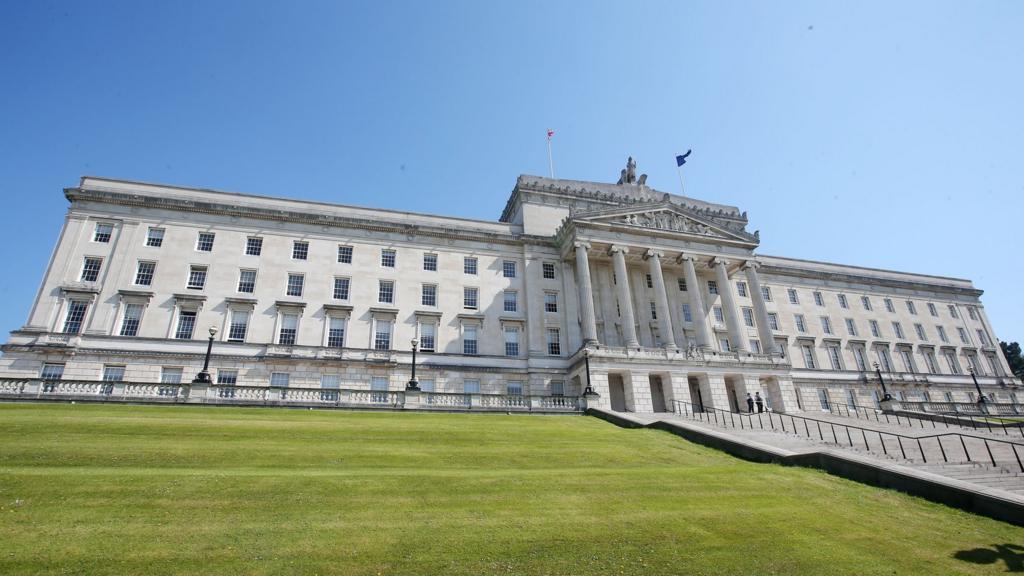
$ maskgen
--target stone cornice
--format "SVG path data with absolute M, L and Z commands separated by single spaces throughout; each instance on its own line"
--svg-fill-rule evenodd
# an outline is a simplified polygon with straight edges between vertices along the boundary
M 970 288 L 901 280 L 864 274 L 841 273 L 813 270 L 805 268 L 780 266 L 762 263 L 759 272 L 763 275 L 771 275 L 805 279 L 809 279 L 857 284 L 863 284 L 916 291 L 926 291 L 966 296 L 978 298 L 983 294 L 982 290 Z

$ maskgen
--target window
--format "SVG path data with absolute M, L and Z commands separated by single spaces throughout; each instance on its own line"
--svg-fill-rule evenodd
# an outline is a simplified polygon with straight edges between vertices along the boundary
M 724 323 L 724 316 L 723 309 L 719 306 L 714 306 L 713 309 L 713 314 L 716 322 Z
M 150 286 L 152 283 L 155 270 L 155 262 L 147 261 L 138 261 L 134 284 L 142 286 Z
M 692 322 L 692 316 L 691 309 L 689 304 L 682 304 L 683 318 L 684 322 Z
M 478 267 L 478 263 L 477 258 L 473 257 L 464 257 L 464 274 L 473 275 L 477 274 Z
M 106 365 L 103 369 L 103 373 L 102 380 L 106 382 L 124 382 L 125 366 Z
M 934 317 L 938 317 L 938 313 L 936 307 L 933 303 L 930 302 L 926 304 L 929 311 L 929 313 Z
M 821 292 L 816 291 L 812 293 L 814 294 L 813 295 L 816 306 L 824 306 L 824 304 L 823 297 Z
M 347 322 L 347 318 L 330 317 L 329 322 L 327 344 L 328 347 L 336 348 L 340 348 L 344 346 L 346 326 Z
M 190 271 L 187 284 L 187 289 L 200 290 L 204 288 L 207 275 L 207 266 L 198 266 L 194 265 L 190 267 Z
M 906 372 L 912 373 L 916 373 L 916 368 L 914 364 L 911 351 L 907 348 L 900 348 L 899 353 Z
M 645 274 L 645 279 L 646 285 L 648 289 L 653 289 L 653 282 L 652 278 L 650 274 Z
M 349 300 L 350 296 L 350 279 L 346 277 L 334 277 L 333 298 L 337 300 Z
M 547 334 L 547 349 L 548 355 L 556 356 L 561 355 L 560 340 L 560 330 L 557 328 L 548 328 L 546 332 Z
M 393 304 L 394 302 L 394 281 L 388 280 L 380 280 L 379 283 L 378 298 L 378 302 L 382 303 Z
M 768 313 L 769 327 L 770 325 L 771 330 L 775 331 L 779 331 L 779 324 L 778 317 L 777 313 L 771 312 L 773 313 Z
M 545 312 L 556 313 L 558 312 L 558 294 L 555 292 L 546 292 L 544 300 Z
M 396 261 L 396 251 L 392 249 L 382 249 L 381 254 L 381 267 L 387 267 L 394 268 Z
M 474 355 L 478 354 L 478 328 L 475 326 L 465 326 L 463 330 L 463 354 Z
M 343 245 L 339 245 L 337 253 L 337 262 L 339 263 L 352 264 L 353 246 Z
M 948 304 L 948 309 L 950 316 L 954 319 L 958 319 L 959 317 L 957 310 L 957 309 L 954 305 L 950 304 L 949 306 Z
M 928 341 L 927 335 L 924 328 L 922 324 L 916 323 L 914 325 L 917 336 L 919 340 L 924 341 Z
M 652 321 L 653 320 L 657 320 L 657 309 L 656 304 L 654 301 L 650 301 L 649 304 L 650 312 Z
M 164 236 L 164 229 L 150 227 L 148 230 L 146 242 L 146 246 L 151 247 L 161 247 Z
M 967 309 L 968 309 L 969 317 L 972 320 L 977 321 L 978 317 L 977 310 L 975 306 L 968 306 Z
M 936 326 L 936 329 L 939 336 L 941 342 L 948 343 L 949 341 L 947 334 L 943 326 Z
M 551 262 L 544 262 L 542 265 L 542 274 L 544 279 L 555 279 L 555 264 Z
M 1004 376 L 1004 374 L 1001 363 L 997 361 L 995 354 L 991 353 L 986 354 L 986 358 L 993 373 L 999 376 Z
M 937 362 L 933 350 L 924 350 L 923 353 L 928 371 L 935 374 L 939 373 Z
M 961 374 L 961 368 L 956 356 L 955 352 L 951 351 L 945 351 L 944 354 L 951 373 L 955 375 Z
M 687 291 L 687 284 L 685 278 L 678 278 L 678 289 L 683 292 Z
M 432 284 L 423 284 L 421 287 L 421 305 L 428 307 L 436 307 L 437 303 L 437 286 Z
M 254 293 L 257 270 L 245 269 L 240 270 L 237 292 L 241 293 Z
M 795 324 L 799 333 L 806 333 L 807 331 L 804 315 L 800 314 L 795 314 L 794 316 Z
M 748 297 L 747 287 L 746 283 L 742 281 L 737 281 L 736 284 L 737 292 L 740 297 Z
M 391 341 L 392 327 L 393 323 L 390 321 L 377 320 L 374 338 L 374 349 L 379 350 L 389 350 Z
M 816 369 L 816 363 L 813 349 L 811 345 L 802 345 L 802 349 L 805 367 L 809 369 Z
M 98 278 L 102 263 L 102 259 L 90 257 L 86 257 L 84 260 L 83 266 L 80 277 L 80 281 L 87 282 L 95 282 Z
M 288 277 L 286 293 L 289 296 L 302 296 L 304 285 L 304 276 L 301 274 L 289 274 Z
M 192 339 L 196 321 L 196 311 L 187 311 L 181 310 L 179 314 L 177 327 L 175 333 L 175 339 Z
M 823 332 L 826 334 L 833 334 L 831 322 L 829 317 L 825 316 L 821 316 L 820 320 Z
M 503 310 L 506 312 L 517 312 L 517 291 L 504 291 L 504 303 Z
M 516 278 L 516 262 L 514 261 L 505 260 L 502 264 L 503 277 L 508 278 Z
M 551 380 L 551 392 L 552 396 L 564 396 L 564 380 Z
M 753 310 L 750 308 L 743 308 L 742 313 L 745 325 L 748 327 L 754 327 L 754 321 Z
M 478 289 L 471 287 L 464 287 L 464 309 L 477 309 L 478 305 Z
M 913 301 L 908 300 L 907 299 L 906 304 L 908 311 L 911 315 L 915 315 L 917 314 L 915 305 Z
M 758 354 L 762 353 L 760 342 L 758 339 L 750 339 L 749 344 L 750 350 L 754 353 Z
M 892 300 L 889 298 L 885 298 L 884 301 L 885 306 L 887 311 L 891 313 L 895 313 L 894 305 L 893 304 Z
M 898 339 L 905 339 L 905 338 L 901 323 L 894 321 L 892 325 L 895 337 Z
M 866 357 L 865 356 L 864 349 L 858 346 L 852 348 L 853 355 L 855 360 L 855 362 L 859 371 L 866 371 L 867 369 Z
M 876 338 L 880 338 L 881 334 L 879 325 L 877 321 L 872 319 L 873 320 L 869 320 L 869 324 L 872 336 Z
M 246 337 L 250 314 L 247 310 L 232 310 L 231 315 L 228 333 L 228 342 L 244 342 Z
M 104 243 L 108 243 L 111 238 L 113 230 L 113 225 L 101 223 L 97 223 L 95 227 L 93 239 L 94 242 Z
M 260 256 L 262 251 L 262 247 L 263 239 L 259 237 L 248 237 L 247 239 L 245 253 L 247 255 Z
M 729 341 L 727 337 L 723 337 L 719 339 L 720 351 L 727 352 L 731 351 L 731 346 Z
M 288 387 L 290 382 L 290 374 L 285 372 L 272 372 L 270 380 L 270 387 Z
M 861 299 L 863 309 L 867 311 L 871 311 L 872 310 L 872 306 L 870 298 L 867 296 L 862 296 Z
M 180 384 L 182 380 L 182 375 L 183 369 L 180 367 L 162 367 L 160 382 L 164 384 Z
M 425 323 L 420 325 L 419 330 L 420 349 L 424 351 L 431 352 L 435 351 L 436 343 L 436 325 L 431 323 Z
M 209 252 L 212 251 L 215 238 L 215 233 L 202 232 L 198 234 L 197 241 L 196 250 Z
M 522 381 L 508 381 L 506 385 L 506 393 L 509 395 L 522 395 L 523 391 L 523 385 Z
M 480 384 L 479 380 L 475 379 L 467 379 L 463 381 L 463 393 L 468 394 L 480 394 Z
M 958 336 L 963 344 L 969 344 L 968 336 L 966 330 L 961 327 L 957 327 Z
M 984 346 L 991 346 L 991 342 L 988 337 L 987 333 L 982 329 L 978 329 L 976 330 L 980 343 Z
M 832 369 L 837 371 L 843 369 L 839 347 L 834 345 L 829 345 L 827 348 L 829 358 Z
M 893 372 L 892 363 L 888 348 L 880 347 L 877 349 L 877 353 L 882 369 L 888 372 Z
M 422 391 L 427 392 L 435 392 L 435 383 L 433 379 L 419 379 L 419 385 Z
M 292 259 L 299 260 L 307 260 L 308 258 L 309 245 L 308 242 L 302 241 L 293 241 Z
M 437 254 L 428 254 L 423 254 L 423 270 L 428 271 L 437 271 Z
M 63 333 L 68 334 L 77 334 L 81 332 L 82 326 L 88 307 L 88 303 L 84 301 L 70 300 L 68 304 L 68 312 L 64 324 Z
M 217 384 L 224 385 L 237 385 L 238 370 L 219 369 L 217 373 Z
M 797 290 L 793 289 L 787 289 L 788 299 L 791 304 L 799 304 L 799 300 Z
M 40 378 L 44 380 L 60 380 L 63 375 L 65 364 L 49 363 L 45 363 L 42 368 L 40 375 Z
M 121 325 L 120 336 L 135 336 L 138 334 L 143 308 L 143 304 L 133 303 L 127 303 L 124 308 L 124 312 Z
M 845 319 L 846 329 L 849 336 L 854 336 L 854 337 L 858 336 L 856 325 L 855 321 L 850 318 Z
M 838 301 L 842 309 L 848 309 L 849 307 L 847 298 L 845 294 L 839 294 L 838 297 Z
M 762 296 L 763 300 L 768 301 L 772 301 L 772 296 L 770 287 L 766 286 L 761 287 Z
M 505 352 L 505 356 L 515 357 L 519 356 L 519 328 L 512 326 L 504 326 Z
M 282 314 L 281 319 L 281 326 L 279 331 L 278 340 L 278 345 L 293 345 L 296 343 L 297 327 L 299 317 L 297 314 Z
M 718 287 L 716 281 L 708 280 L 707 285 L 709 294 L 716 295 L 718 294 Z

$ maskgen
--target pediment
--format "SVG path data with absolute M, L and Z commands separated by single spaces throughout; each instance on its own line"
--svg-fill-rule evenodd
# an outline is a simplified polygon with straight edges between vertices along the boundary
M 621 207 L 585 213 L 578 213 L 573 216 L 573 221 L 607 225 L 613 228 L 637 231 L 657 231 L 746 243 L 758 243 L 757 235 L 747 233 L 744 229 L 737 229 L 704 217 L 697 216 L 678 206 L 670 203 L 658 203 L 653 205 Z

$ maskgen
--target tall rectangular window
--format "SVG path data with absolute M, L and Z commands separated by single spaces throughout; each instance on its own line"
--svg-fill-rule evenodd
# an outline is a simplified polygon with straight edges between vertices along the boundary
M 45 363 L 41 369 L 40 378 L 44 380 L 58 380 L 62 379 L 65 366 L 64 364 L 54 363 Z
M 833 334 L 832 327 L 830 320 L 830 318 L 826 316 L 820 317 L 822 329 L 825 334 Z
M 185 311 L 183 310 L 179 312 L 177 327 L 175 333 L 175 339 L 192 339 L 196 321 L 196 311 Z
M 201 232 L 197 236 L 196 250 L 210 252 L 213 248 L 215 237 L 215 233 Z
M 246 337 L 250 314 L 247 310 L 232 310 L 231 314 L 228 337 L 228 342 L 244 342 Z
M 887 312 L 891 313 L 895 313 L 895 309 L 892 301 L 890 298 L 886 298 L 885 297 L 884 302 Z
M 478 270 L 478 262 L 477 258 L 473 257 L 464 257 L 464 273 L 470 275 L 476 275 Z
M 134 284 L 142 286 L 150 286 L 152 283 L 155 271 L 155 262 L 147 261 L 138 261 Z
M 109 243 L 113 232 L 113 224 L 97 223 L 94 230 L 93 242 Z
M 343 245 L 338 245 L 337 258 L 338 263 L 343 263 L 348 264 L 352 263 L 353 250 L 353 246 Z
M 346 277 L 334 277 L 333 298 L 337 300 L 349 300 L 350 296 L 350 279 Z
M 656 304 L 654 301 L 650 301 L 649 304 L 650 312 L 652 321 L 653 320 L 657 320 L 657 309 Z
M 873 320 L 869 320 L 869 324 L 871 332 L 873 337 L 877 338 L 881 337 L 880 327 L 877 321 L 872 319 Z
M 63 328 L 63 333 L 68 334 L 77 334 L 81 332 L 85 316 L 88 309 L 88 303 L 84 301 L 70 300 L 68 303 L 68 309 Z
M 799 304 L 799 300 L 797 290 L 791 288 L 787 289 L 788 299 L 791 304 Z
M 546 292 L 544 296 L 544 302 L 545 312 L 554 313 L 558 313 L 558 296 L 557 292 Z
M 683 318 L 684 322 L 693 322 L 691 308 L 689 304 L 682 304 L 682 308 Z
M 188 289 L 201 290 L 204 288 L 207 276 L 207 266 L 201 266 L 191 265 L 189 275 L 187 286 Z
M 907 299 L 906 304 L 908 311 L 911 315 L 915 315 L 917 314 L 915 305 L 913 301 L 908 300 Z
M 814 353 L 812 346 L 808 345 L 802 345 L 802 350 L 806 369 L 816 369 L 816 363 Z
M 849 307 L 847 298 L 845 294 L 839 294 L 838 297 L 838 301 L 842 309 L 848 309 Z
M 379 280 L 378 301 L 379 303 L 394 304 L 394 281 L 388 280 Z
M 419 328 L 420 349 L 426 352 L 433 352 L 436 348 L 436 325 L 431 323 L 422 323 Z
M 263 238 L 259 237 L 248 237 L 247 239 L 245 253 L 247 255 L 260 256 L 262 251 Z
M 731 352 L 731 347 L 729 339 L 726 337 L 721 337 L 719 340 L 720 350 L 724 352 Z
M 948 304 L 948 309 L 950 316 L 954 319 L 958 319 L 959 317 L 956 306 L 951 304 L 949 306 Z
M 852 348 L 853 355 L 855 359 L 856 364 L 859 371 L 867 371 L 867 364 L 864 349 L 859 346 L 856 346 Z
M 968 344 L 969 342 L 968 336 L 966 330 L 961 327 L 957 327 L 958 336 L 963 344 Z
M 967 307 L 969 315 L 969 318 L 974 321 L 978 321 L 978 316 L 977 309 L 976 307 L 972 305 Z
M 309 245 L 308 242 L 302 241 L 293 241 L 292 259 L 299 260 L 307 260 L 308 258 Z
M 713 309 L 713 314 L 716 322 L 720 323 L 724 323 L 724 313 L 722 307 L 716 305 Z
M 645 275 L 645 280 L 647 288 L 652 289 L 653 287 L 653 281 L 650 273 Z
M 754 327 L 754 319 L 753 310 L 750 308 L 743 308 L 742 313 L 744 320 L 745 325 L 748 327 Z
M 872 306 L 870 298 L 867 296 L 862 296 L 861 299 L 863 309 L 867 311 L 871 311 L 872 310 Z
M 434 307 L 437 305 L 437 285 L 431 284 L 423 284 L 421 288 L 421 306 Z
M 252 270 L 242 269 L 239 274 L 239 278 L 237 290 L 240 293 L 254 293 L 257 270 Z
M 381 249 L 381 267 L 387 267 L 394 268 L 396 263 L 396 251 L 392 249 Z
M 824 306 L 824 302 L 822 293 L 817 291 L 816 290 L 813 294 L 814 300 L 816 305 L 819 306 Z
M 427 253 L 423 255 L 423 270 L 428 271 L 437 271 L 437 267 L 438 259 L 437 254 Z
M 478 305 L 478 289 L 473 287 L 464 287 L 464 309 L 477 309 Z
M 546 332 L 547 336 L 547 349 L 548 355 L 557 356 L 561 355 L 560 338 L 560 330 L 557 328 L 548 328 Z
M 301 274 L 289 274 L 287 283 L 286 294 L 289 296 L 302 296 L 304 285 L 304 276 Z
M 807 329 L 806 330 L 806 325 L 804 317 L 802 314 L 795 314 L 794 317 L 795 324 L 799 333 L 806 333 Z
M 164 229 L 158 228 L 150 227 L 147 233 L 146 246 L 151 247 L 161 247 L 164 236 Z
M 941 342 L 948 343 L 949 341 L 947 334 L 943 326 L 936 326 L 936 329 L 939 336 Z
M 916 369 L 915 365 L 913 361 L 912 354 L 911 350 L 907 348 L 900 348 L 899 352 L 901 360 L 904 366 L 905 371 L 911 373 L 915 373 Z
M 746 283 L 742 281 L 736 281 L 736 285 L 738 296 L 743 297 L 748 297 L 747 287 Z
M 103 371 L 102 380 L 106 382 L 124 382 L 125 366 L 121 365 L 104 365 Z
M 843 369 L 839 347 L 834 345 L 827 346 L 827 349 L 829 358 L 832 369 L 837 371 Z
M 551 262 L 544 262 L 542 265 L 542 275 L 544 279 L 555 279 L 555 264 Z
M 477 326 L 463 326 L 463 353 L 469 355 L 474 355 L 478 354 Z
M 763 300 L 770 302 L 772 299 L 771 288 L 768 286 L 762 286 L 761 288 L 762 296 Z
M 519 328 L 512 326 L 505 326 L 503 330 L 504 331 L 505 345 L 505 356 L 515 357 L 519 356 Z
M 346 326 L 347 322 L 347 318 L 330 317 L 329 322 L 327 347 L 340 348 L 344 346 Z
M 297 326 L 299 318 L 298 314 L 282 314 L 281 319 L 281 325 L 278 337 L 278 344 L 283 345 L 294 345 L 296 341 L 297 331 Z
M 98 278 L 102 264 L 102 259 L 91 257 L 85 257 L 80 277 L 80 281 L 87 282 L 95 282 Z
M 914 325 L 917 336 L 919 340 L 924 341 L 929 341 L 926 334 L 925 329 L 921 323 L 915 323 Z
M 904 333 L 900 322 L 893 321 L 892 325 L 895 337 L 898 339 L 905 339 Z
M 777 331 L 780 329 L 779 326 L 778 317 L 777 313 L 771 312 L 773 313 L 768 313 L 769 325 L 772 331 Z
M 504 291 L 504 303 L 503 310 L 506 312 L 517 312 L 518 308 L 518 304 L 517 291 Z
M 931 373 L 935 374 L 939 373 L 938 365 L 933 350 L 925 350 L 923 353 L 928 371 Z
M 944 355 L 947 361 L 951 374 L 957 375 L 961 374 L 961 370 L 960 365 L 956 357 L 955 352 L 951 351 L 945 351 Z
M 716 295 L 719 293 L 718 290 L 717 282 L 712 280 L 708 280 L 707 285 L 709 294 Z
M 883 370 L 887 372 L 893 372 L 891 357 L 888 348 L 883 347 L 879 347 L 877 350 L 877 354 Z
M 855 337 L 858 335 L 855 321 L 851 318 L 847 318 L 845 321 L 847 331 L 849 336 L 853 336 Z
M 991 346 L 991 342 L 986 331 L 982 329 L 976 329 L 977 333 L 980 343 L 984 346 Z
M 124 312 L 121 324 L 120 336 L 137 336 L 141 320 L 141 316 L 143 311 L 143 305 L 136 303 L 127 303 L 124 308 Z
M 517 273 L 516 261 L 504 260 L 502 264 L 503 277 L 508 278 L 515 278 Z
M 564 396 L 565 391 L 564 382 L 563 380 L 551 380 L 551 396 Z
M 376 329 L 374 337 L 374 349 L 379 350 L 390 350 L 390 348 L 393 322 L 378 320 L 376 323 Z
M 685 278 L 680 277 L 677 281 L 679 291 L 683 292 L 688 291 L 687 288 L 687 284 Z
M 938 314 L 937 309 L 934 303 L 929 302 L 928 304 L 927 302 L 927 307 L 931 316 L 936 317 L 938 317 Z

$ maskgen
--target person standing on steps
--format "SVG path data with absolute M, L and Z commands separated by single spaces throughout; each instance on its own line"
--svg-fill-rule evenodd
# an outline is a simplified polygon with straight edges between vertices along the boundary
M 755 401 L 757 408 L 757 413 L 763 413 L 764 409 L 764 400 L 759 391 L 755 393 Z
M 754 404 L 755 402 L 750 393 L 747 393 L 746 404 L 747 402 L 748 409 L 748 413 L 753 413 L 754 411 Z

